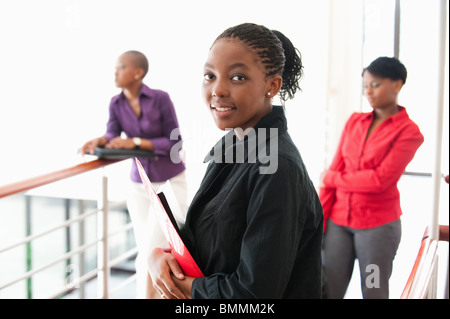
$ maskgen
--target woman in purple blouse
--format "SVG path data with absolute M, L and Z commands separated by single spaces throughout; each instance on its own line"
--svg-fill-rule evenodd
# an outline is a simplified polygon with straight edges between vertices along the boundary
M 118 58 L 115 75 L 115 82 L 116 86 L 123 89 L 121 93 L 112 98 L 109 109 L 109 118 L 105 135 L 88 141 L 81 149 L 82 153 L 94 153 L 95 147 L 102 146 L 108 148 L 136 149 L 151 150 L 155 156 L 150 158 L 139 158 L 148 176 L 155 188 L 169 180 L 180 205 L 182 216 L 176 216 L 179 222 L 183 223 L 187 206 L 187 191 L 185 173 L 185 166 L 177 152 L 173 152 L 172 148 L 179 148 L 181 144 L 181 138 L 177 119 L 173 104 L 168 94 L 163 91 L 151 89 L 142 82 L 148 70 L 148 61 L 144 54 L 136 51 L 127 51 Z M 151 283 L 147 272 L 146 261 L 148 253 L 154 248 L 168 245 L 155 217 L 149 212 L 149 202 L 140 178 L 135 161 L 132 160 L 130 192 L 127 201 L 127 205 L 133 225 L 137 246 L 139 251 L 136 263 L 137 279 L 137 298 L 151 297 Z M 122 132 L 126 133 L 126 138 L 121 137 Z

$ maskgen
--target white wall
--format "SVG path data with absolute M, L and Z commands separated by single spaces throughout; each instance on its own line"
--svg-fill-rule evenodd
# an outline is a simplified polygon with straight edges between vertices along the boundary
M 338 2 L 334 1 L 330 1 L 330 17 L 329 46 L 327 84 L 327 105 L 325 114 L 326 128 L 324 167 L 328 167 L 335 153 L 341 134 L 343 128 L 347 120 L 352 113 L 361 110 L 361 79 L 363 36 L 363 1 L 355 0 L 343 0 Z
M 204 155 L 222 134 L 214 125 L 200 95 L 203 65 L 210 46 L 215 38 L 227 27 L 244 22 L 256 22 L 284 32 L 302 53 L 305 67 L 305 77 L 302 83 L 303 90 L 296 99 L 287 103 L 288 120 L 292 136 L 299 148 L 315 183 L 323 166 L 323 138 L 328 50 L 328 0 L 312 1 L 307 0 L 255 1 L 185 1 L 181 0 L 165 1 L 73 1 L 49 0 L 39 1 L 0 1 L 0 35 L 2 68 L 0 72 L 0 90 L 1 182 L 23 179 L 80 161 L 74 154 L 87 139 L 103 134 L 108 116 L 108 107 L 111 97 L 120 91 L 114 86 L 113 75 L 116 59 L 122 52 L 133 49 L 142 51 L 149 58 L 150 70 L 145 81 L 149 86 L 167 91 L 173 99 L 185 141 L 186 159 L 189 176 L 195 189 L 202 175 Z
M 352 0 L 280 0 L 275 3 L 265 0 L 196 1 L 96 0 L 90 1 L 76 0 L 0 1 L 0 60 L 2 64 L 0 71 L 0 185 L 80 162 L 75 151 L 88 139 L 103 134 L 108 115 L 108 105 L 111 97 L 120 91 L 114 86 L 113 75 L 116 58 L 125 50 L 136 49 L 146 54 L 150 62 L 150 71 L 146 79 L 148 86 L 168 91 L 174 102 L 185 141 L 186 160 L 194 191 L 202 175 L 204 155 L 222 133 L 214 125 L 200 95 L 203 65 L 210 46 L 216 36 L 229 26 L 244 22 L 256 22 L 284 32 L 301 51 L 305 67 L 305 76 L 302 82 L 303 91 L 286 104 L 290 131 L 301 152 L 314 182 L 318 184 L 320 172 L 327 166 L 336 147 L 343 125 L 351 112 L 361 109 L 361 68 L 378 55 L 391 55 L 389 31 L 393 17 L 381 8 L 390 7 L 393 1 L 371 1 Z M 427 89 L 434 77 L 433 58 L 418 54 L 432 52 L 431 45 L 422 48 L 418 43 L 429 40 L 420 30 L 424 28 L 433 34 L 433 6 L 420 3 L 411 11 L 411 3 L 404 3 L 401 56 L 410 71 L 407 84 L 402 92 L 401 100 L 426 134 L 426 141 L 411 166 L 422 170 L 427 167 L 434 118 L 429 110 L 434 107 L 432 86 Z M 365 22 L 367 36 L 363 39 L 363 10 L 369 13 Z M 421 12 L 422 20 L 416 20 L 417 11 Z M 384 40 L 375 39 L 378 33 Z M 448 155 L 444 165 L 448 166 Z M 448 121 L 445 126 L 448 133 Z

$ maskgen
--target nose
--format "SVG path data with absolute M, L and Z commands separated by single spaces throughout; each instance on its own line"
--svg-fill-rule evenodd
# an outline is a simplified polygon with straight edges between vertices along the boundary
M 218 98 L 216 97 L 221 98 L 225 97 L 229 95 L 229 89 L 227 84 L 223 81 L 216 80 L 214 85 L 212 89 L 212 96 Z

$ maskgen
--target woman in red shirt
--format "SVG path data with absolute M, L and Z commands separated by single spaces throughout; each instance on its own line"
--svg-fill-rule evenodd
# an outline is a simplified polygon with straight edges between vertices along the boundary
M 371 63 L 362 73 L 364 94 L 373 109 L 371 113 L 354 113 L 345 125 L 337 151 L 331 165 L 324 175 L 320 192 L 326 223 L 323 251 L 324 283 L 324 298 L 343 298 L 352 275 L 355 257 L 359 260 L 363 298 L 389 298 L 388 282 L 392 271 L 392 264 L 401 238 L 401 226 L 400 221 L 401 211 L 399 193 L 397 186 L 398 181 L 424 139 L 418 127 L 409 117 L 405 108 L 397 104 L 397 96 L 406 80 L 407 70 L 401 62 L 395 58 L 381 57 Z

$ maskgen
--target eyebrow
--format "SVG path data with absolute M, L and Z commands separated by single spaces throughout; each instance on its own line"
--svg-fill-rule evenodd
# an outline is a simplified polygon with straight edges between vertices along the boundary
M 243 68 L 247 69 L 249 68 L 246 64 L 239 62 L 237 63 L 235 63 L 229 66 L 228 69 L 231 70 L 237 68 Z M 205 63 L 205 67 L 207 68 L 211 68 L 214 69 L 213 65 L 209 64 L 210 63 Z

